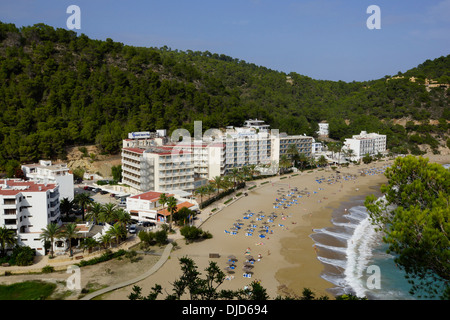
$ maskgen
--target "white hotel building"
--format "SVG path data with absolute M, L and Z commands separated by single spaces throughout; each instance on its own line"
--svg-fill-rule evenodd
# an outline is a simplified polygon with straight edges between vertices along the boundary
M 353 137 L 349 139 L 345 139 L 343 149 L 352 150 L 354 155 L 351 159 L 353 161 L 357 161 L 361 159 L 368 154 L 371 156 L 377 155 L 378 153 L 382 154 L 386 152 L 386 135 L 380 135 L 376 133 L 367 133 L 366 131 L 362 131 L 359 135 L 353 135 Z
M 0 180 L 0 226 L 16 231 L 19 246 L 28 246 L 36 251 L 36 255 L 45 255 L 44 242 L 40 239 L 41 229 L 46 228 L 48 224 L 53 223 L 61 225 L 59 204 L 60 204 L 59 186 L 55 184 L 38 183 L 33 181 L 26 181 L 15 179 L 9 179 L 5 180 Z
M 176 190 L 193 191 L 195 178 L 206 179 L 210 180 L 217 176 L 226 174 L 234 168 L 239 168 L 250 165 L 270 165 L 271 169 L 276 169 L 281 155 L 286 153 L 290 145 L 294 144 L 300 153 L 304 153 L 308 157 L 312 155 L 312 144 L 314 138 L 300 135 L 290 136 L 284 133 L 278 135 L 278 130 L 269 130 L 269 125 L 264 124 L 262 120 L 246 120 L 244 127 L 228 127 L 224 130 L 214 129 L 204 134 L 201 138 L 193 139 L 184 137 L 182 142 L 169 142 L 169 139 L 158 134 L 150 133 L 135 133 L 134 137 L 130 133 L 129 138 L 123 141 L 122 156 L 122 182 L 136 189 L 137 193 L 151 191 L 166 192 Z
M 138 193 L 152 190 L 160 192 L 165 192 L 173 190 L 193 191 L 194 187 L 194 169 L 192 161 L 192 153 L 185 150 L 180 150 L 167 146 L 157 146 L 144 149 L 138 148 L 122 148 L 122 183 L 126 184 L 135 189 Z
M 52 161 L 40 160 L 38 164 L 32 164 L 22 165 L 22 170 L 27 178 L 34 181 L 41 183 L 57 183 L 59 186 L 60 200 L 67 197 L 70 201 L 74 199 L 74 180 L 73 175 L 70 171 L 66 164 L 52 164 Z

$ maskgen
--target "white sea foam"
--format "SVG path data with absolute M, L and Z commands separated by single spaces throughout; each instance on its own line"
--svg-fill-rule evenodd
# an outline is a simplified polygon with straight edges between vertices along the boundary
M 347 246 L 347 261 L 344 274 L 346 282 L 351 286 L 357 296 L 366 296 L 366 286 L 362 278 L 366 274 L 366 270 L 369 265 L 370 260 L 372 256 L 372 251 L 374 246 L 377 242 L 377 235 L 374 227 L 368 217 L 359 224 L 352 236 L 348 241 Z

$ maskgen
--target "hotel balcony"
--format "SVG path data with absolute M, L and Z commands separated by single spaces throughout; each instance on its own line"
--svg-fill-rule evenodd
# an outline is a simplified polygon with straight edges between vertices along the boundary
M 127 152 L 128 151 L 123 151 L 121 155 L 123 160 L 125 158 L 140 162 L 142 158 L 142 154 Z

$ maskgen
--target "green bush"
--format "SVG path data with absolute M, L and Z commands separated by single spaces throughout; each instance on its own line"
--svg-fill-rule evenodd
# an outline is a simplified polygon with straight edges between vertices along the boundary
M 122 249 L 115 252 L 109 252 L 111 251 L 106 252 L 99 257 L 88 260 L 83 260 L 79 263 L 75 265 L 81 267 L 85 266 L 92 265 L 110 260 L 116 258 L 120 257 L 126 254 L 127 250 Z
M 35 254 L 34 250 L 27 246 L 16 246 L 13 250 L 9 264 L 13 265 L 22 266 L 28 266 L 33 264 L 33 262 Z
M 41 273 L 51 273 L 55 271 L 54 267 L 49 265 L 47 265 L 43 267 L 41 271 L 43 272 Z
M 204 231 L 200 228 L 198 228 L 194 226 L 186 226 L 180 229 L 180 231 L 181 235 L 184 236 L 185 240 L 189 242 L 201 239 L 208 239 L 212 238 L 212 234 L 210 232 Z

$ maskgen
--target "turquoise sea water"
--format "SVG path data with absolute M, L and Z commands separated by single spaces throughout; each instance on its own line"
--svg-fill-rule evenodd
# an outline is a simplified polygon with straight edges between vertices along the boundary
M 365 296 L 370 299 L 395 300 L 420 299 L 409 293 L 411 286 L 405 278 L 405 273 L 396 266 L 393 255 L 386 254 L 386 246 L 382 241 L 382 235 L 376 232 L 373 225 L 369 221 L 367 212 L 362 200 L 358 200 L 357 204 L 345 211 L 343 209 L 334 215 L 332 220 L 334 227 L 318 229 L 311 236 L 319 250 L 318 259 L 324 264 L 323 278 L 335 285 L 329 292 L 335 295 L 347 293 L 355 294 L 360 297 Z

